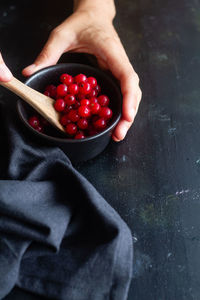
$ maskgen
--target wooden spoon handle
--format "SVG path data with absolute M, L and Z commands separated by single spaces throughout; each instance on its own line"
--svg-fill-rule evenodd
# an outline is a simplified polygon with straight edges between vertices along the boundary
M 1 85 L 10 90 L 24 100 L 43 116 L 46 119 L 53 125 L 63 131 L 65 131 L 64 130 L 63 126 L 59 123 L 59 115 L 55 110 L 53 106 L 54 100 L 51 98 L 47 96 L 42 94 L 26 85 L 14 77 L 11 81 L 7 82 L 0 82 L 0 86 Z

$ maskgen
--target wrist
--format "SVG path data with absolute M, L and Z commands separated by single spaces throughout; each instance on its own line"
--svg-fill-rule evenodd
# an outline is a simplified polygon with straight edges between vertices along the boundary
M 95 21 L 99 20 L 98 19 L 104 20 L 110 22 L 112 22 L 116 14 L 116 10 L 115 8 L 114 1 L 112 0 L 103 1 L 101 0 L 74 0 L 74 12 L 83 14 L 82 13 L 86 14 L 89 19 Z

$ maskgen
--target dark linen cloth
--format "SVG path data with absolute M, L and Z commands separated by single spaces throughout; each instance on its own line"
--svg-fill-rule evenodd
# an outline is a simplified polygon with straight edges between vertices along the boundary
M 16 113 L 10 111 L 0 102 L 0 116 L 1 120 L 0 133 L 1 140 L 0 153 L 0 299 L 2 299 L 16 286 L 33 293 L 52 299 L 79 300 L 103 300 L 107 299 L 124 300 L 127 296 L 132 273 L 132 238 L 128 227 L 116 212 L 81 174 L 77 172 L 63 152 L 58 148 L 40 146 L 32 140 L 31 135 L 24 131 L 20 123 L 16 118 Z

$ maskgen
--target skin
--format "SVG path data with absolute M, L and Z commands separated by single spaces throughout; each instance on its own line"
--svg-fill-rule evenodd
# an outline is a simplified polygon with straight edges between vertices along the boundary
M 138 76 L 131 65 L 124 49 L 117 33 L 113 25 L 113 21 L 115 14 L 115 8 L 113 0 L 74 0 L 74 13 L 52 31 L 47 42 L 33 64 L 25 68 L 22 72 L 24 76 L 29 76 L 42 68 L 56 64 L 62 54 L 68 51 L 89 53 L 95 55 L 101 68 L 110 70 L 115 77 L 119 80 L 123 97 L 122 116 L 112 135 L 113 140 L 118 142 L 124 139 L 128 130 L 132 124 L 137 113 L 141 97 L 141 91 L 139 87 L 139 80 Z M 11 74 L 5 65 L 0 55 L 0 80 L 7 81 L 11 79 Z
M 6 82 L 11 80 L 12 79 L 12 75 L 10 71 L 5 64 L 2 57 L 1 52 L 0 54 L 0 81 Z

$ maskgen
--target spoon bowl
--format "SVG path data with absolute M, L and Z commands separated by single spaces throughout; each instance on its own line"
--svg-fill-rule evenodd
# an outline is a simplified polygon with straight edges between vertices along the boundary
M 65 131 L 62 125 L 60 124 L 59 119 L 59 115 L 56 111 L 53 106 L 54 100 L 51 98 L 41 93 L 26 85 L 14 77 L 11 81 L 7 82 L 0 82 L 0 85 L 8 89 L 17 95 L 31 106 L 41 115 L 47 120 L 55 127 L 60 130 L 60 131 L 65 132 Z

